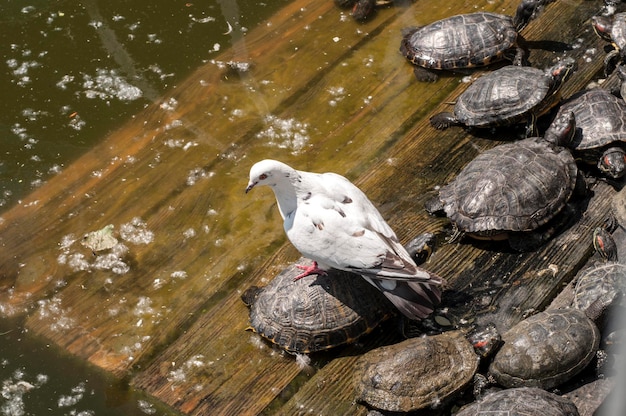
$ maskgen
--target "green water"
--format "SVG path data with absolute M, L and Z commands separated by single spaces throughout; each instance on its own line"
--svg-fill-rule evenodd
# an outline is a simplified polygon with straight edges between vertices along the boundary
M 27 1 L 4 0 L 0 5 L 0 52 L 2 56 L 0 83 L 3 98 L 0 103 L 0 212 L 4 211 L 66 167 L 75 159 L 166 91 L 174 87 L 195 69 L 229 47 L 236 40 L 289 1 L 285 0 L 265 2 L 259 0 L 157 1 L 87 0 L 82 2 L 33 0 Z M 20 320 L 0 321 L 0 415 L 116 415 L 167 414 L 171 412 L 149 398 L 129 390 L 124 380 L 112 380 L 100 372 L 62 353 L 44 340 L 34 338 L 25 331 Z

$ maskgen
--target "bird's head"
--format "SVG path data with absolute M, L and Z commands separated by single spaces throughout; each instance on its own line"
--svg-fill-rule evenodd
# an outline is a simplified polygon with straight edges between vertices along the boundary
M 290 182 L 297 173 L 294 169 L 283 163 L 275 160 L 267 159 L 256 163 L 250 168 L 249 181 L 245 191 L 247 193 L 256 186 L 260 186 L 265 185 L 273 187 L 277 186 L 279 183 Z

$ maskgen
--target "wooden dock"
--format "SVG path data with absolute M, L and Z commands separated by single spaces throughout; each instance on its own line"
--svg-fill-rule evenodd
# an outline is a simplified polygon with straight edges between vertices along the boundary
M 456 13 L 483 10 L 514 14 L 517 0 L 454 2 L 454 13 L 449 2 L 418 0 L 412 6 L 381 9 L 371 21 L 359 25 L 330 1 L 296 0 L 183 82 L 46 183 L 0 216 L 0 314 L 25 317 L 27 329 L 56 343 L 69 352 L 121 378 L 182 413 L 191 415 L 322 414 L 366 414 L 367 408 L 354 403 L 351 372 L 353 364 L 361 353 L 395 339 L 383 329 L 348 347 L 313 357 L 312 367 L 301 369 L 293 357 L 273 349 L 246 330 L 249 313 L 239 297 L 249 285 L 266 283 L 299 255 L 286 241 L 271 192 L 243 195 L 250 165 L 269 154 L 303 170 L 339 172 L 354 180 L 374 201 L 404 243 L 423 231 L 440 232 L 448 221 L 429 216 L 422 206 L 475 155 L 499 143 L 491 138 L 474 136 L 459 127 L 440 132 L 429 126 L 428 117 L 450 105 L 467 85 L 459 76 L 443 76 L 434 84 L 417 83 L 408 64 L 398 51 L 402 27 L 421 25 Z M 583 265 L 592 252 L 590 234 L 608 215 L 613 188 L 599 181 L 576 223 L 534 253 L 515 253 L 467 243 L 442 246 L 424 267 L 448 279 L 443 301 L 454 324 L 494 322 L 502 332 L 533 311 L 544 309 Z M 577 57 L 579 69 L 563 88 L 564 97 L 573 94 L 601 73 L 604 43 L 592 32 L 588 19 L 599 11 L 602 2 L 571 0 L 554 2 L 522 32 L 531 45 L 530 63 L 541 68 L 566 55 Z M 121 254 L 126 274 L 96 263 L 97 256 L 79 243 L 84 234 L 110 225 L 147 238 L 123 240 L 129 251 Z M 310 139 L 307 143 L 281 143 L 272 149 L 260 135 L 268 127 L 268 114 L 282 120 L 299 120 Z

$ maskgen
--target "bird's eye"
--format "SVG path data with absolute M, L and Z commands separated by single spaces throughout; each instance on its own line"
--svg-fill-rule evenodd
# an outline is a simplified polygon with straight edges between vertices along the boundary
M 263 180 L 267 179 L 267 174 L 261 174 L 259 177 L 260 180 Z

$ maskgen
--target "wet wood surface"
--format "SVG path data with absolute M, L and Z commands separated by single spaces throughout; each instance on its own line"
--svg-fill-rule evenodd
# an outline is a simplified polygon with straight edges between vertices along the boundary
M 481 1 L 450 5 L 434 1 L 417 1 L 412 6 L 383 9 L 369 22 L 358 25 L 329 1 L 297 0 L 237 42 L 233 48 L 205 66 L 14 207 L 0 215 L 0 313 L 25 316 L 29 330 L 52 341 L 68 351 L 122 378 L 185 414 L 366 414 L 366 408 L 353 402 L 351 371 L 360 353 L 398 339 L 387 325 L 353 345 L 312 357 L 312 365 L 302 368 L 293 357 L 279 352 L 246 330 L 249 314 L 239 296 L 251 284 L 264 284 L 300 256 L 285 240 L 276 206 L 269 189 L 244 196 L 249 166 L 268 150 L 260 135 L 269 113 L 285 120 L 302 120 L 316 143 L 300 149 L 293 142 L 277 152 L 283 160 L 302 170 L 320 170 L 318 161 L 355 181 L 373 200 L 404 242 L 423 232 L 441 232 L 448 221 L 427 215 L 423 204 L 477 154 L 500 143 L 487 135 L 476 136 L 456 127 L 440 133 L 429 125 L 428 117 L 447 108 L 467 86 L 459 75 L 443 76 L 435 85 L 416 82 L 409 64 L 398 52 L 401 29 L 459 13 L 485 10 L 513 14 L 517 1 Z M 495 323 L 502 332 L 528 314 L 546 307 L 591 255 L 591 232 L 607 218 L 614 189 L 601 181 L 594 186 L 592 196 L 579 203 L 582 212 L 570 227 L 534 253 L 516 253 L 489 245 L 464 242 L 440 247 L 424 266 L 448 280 L 443 302 L 454 325 Z M 543 68 L 565 55 L 577 57 L 579 69 L 563 88 L 564 97 L 581 89 L 601 71 L 604 43 L 590 29 L 589 18 L 600 10 L 601 2 L 580 1 L 554 2 L 522 32 L 531 45 L 530 63 Z M 147 241 L 124 241 L 129 251 L 121 256 L 130 271 L 122 274 L 94 266 L 96 255 L 79 243 L 83 235 L 108 225 L 154 233 Z M 251 64 L 250 69 L 234 70 L 227 62 Z

